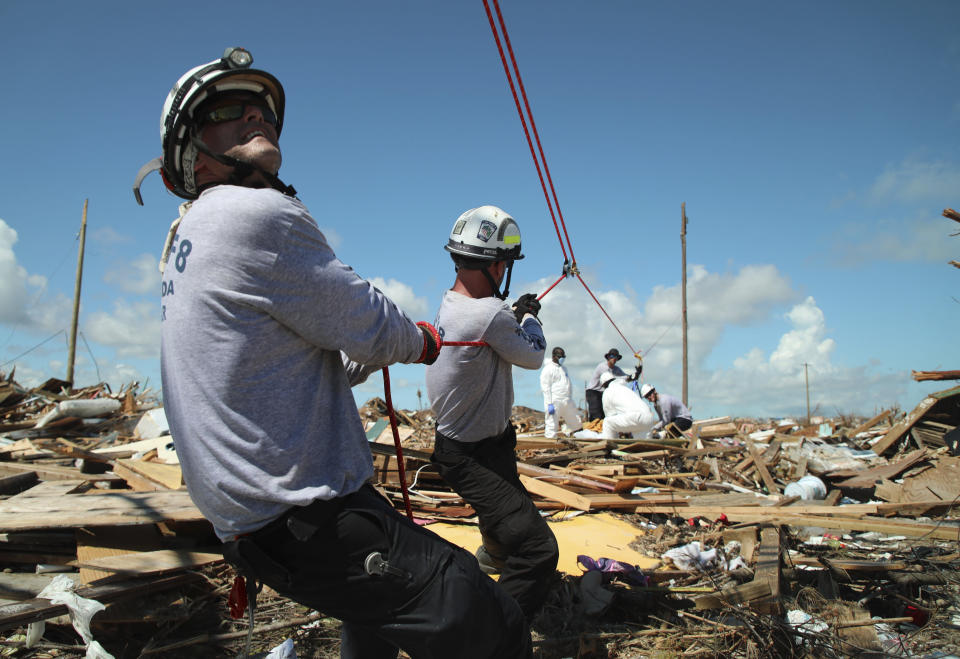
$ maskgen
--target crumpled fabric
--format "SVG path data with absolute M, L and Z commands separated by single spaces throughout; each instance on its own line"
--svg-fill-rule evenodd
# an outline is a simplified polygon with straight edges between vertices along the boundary
M 578 563 L 585 572 L 596 571 L 603 573 L 606 580 L 616 577 L 632 585 L 639 586 L 648 586 L 649 579 L 637 566 L 602 557 L 598 559 L 594 559 L 586 555 L 578 555 L 577 559 Z

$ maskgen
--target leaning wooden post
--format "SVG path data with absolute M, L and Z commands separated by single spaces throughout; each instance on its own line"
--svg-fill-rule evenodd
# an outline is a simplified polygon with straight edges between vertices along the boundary
M 85 199 L 83 210 L 82 221 L 79 237 L 79 244 L 77 268 L 75 284 L 73 312 L 69 345 L 68 363 L 67 370 L 66 379 L 71 389 L 73 388 L 75 354 L 81 289 L 87 216 L 88 203 L 88 199 Z
M 682 400 L 684 405 L 688 406 L 688 354 L 687 331 L 687 298 L 686 251 L 686 229 L 687 219 L 685 213 L 685 201 L 681 205 L 682 222 L 681 228 L 682 264 L 682 372 Z

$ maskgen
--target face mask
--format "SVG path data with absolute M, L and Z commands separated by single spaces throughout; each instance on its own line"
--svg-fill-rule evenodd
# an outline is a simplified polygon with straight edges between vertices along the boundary
M 565 357 L 559 357 L 557 361 L 558 365 L 562 365 L 565 359 Z

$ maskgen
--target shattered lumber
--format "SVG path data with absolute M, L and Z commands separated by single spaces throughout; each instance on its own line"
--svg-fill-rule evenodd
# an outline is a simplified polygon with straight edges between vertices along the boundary
M 610 441 L 572 437 L 543 438 L 543 412 L 515 407 L 519 477 L 557 535 L 562 558 L 572 562 L 570 538 L 586 543 L 588 556 L 636 564 L 650 583 L 642 588 L 611 572 L 595 582 L 617 613 L 583 615 L 583 566 L 565 567 L 537 624 L 536 647 L 559 656 L 590 656 L 581 643 L 587 638 L 595 655 L 617 658 L 690 654 L 742 656 L 840 656 L 851 647 L 881 649 L 874 626 L 880 620 L 920 649 L 917 633 L 957 634 L 931 620 L 960 619 L 956 503 L 960 498 L 960 457 L 950 456 L 951 437 L 960 422 L 960 388 L 928 396 L 907 416 L 886 409 L 870 419 L 814 418 L 808 422 L 721 417 L 699 420 L 682 437 L 665 440 L 637 437 Z M 226 596 L 235 573 L 222 562 L 214 535 L 185 492 L 171 439 L 162 429 L 162 408 L 147 414 L 130 391 L 115 397 L 123 406 L 105 419 L 83 422 L 63 417 L 37 428 L 37 420 L 71 397 L 51 382 L 48 393 L 30 392 L 0 377 L 0 562 L 13 572 L 0 585 L 23 602 L 0 606 L 0 623 L 8 630 L 64 612 L 34 596 L 43 579 L 26 580 L 40 563 L 63 566 L 90 583 L 78 592 L 104 601 L 124 597 L 123 610 L 112 617 L 127 622 L 111 627 L 104 612 L 94 634 L 112 651 L 161 655 L 194 645 L 199 656 L 235 656 L 242 648 L 245 628 L 226 617 Z M 434 419 L 430 410 L 397 413 L 411 499 L 417 521 L 474 534 L 460 544 L 473 551 L 479 541 L 475 511 L 447 487 L 431 463 Z M 255 626 L 265 649 L 291 636 L 303 655 L 336 655 L 337 624 L 264 590 Z M 399 507 L 402 499 L 392 434 L 383 402 L 375 399 L 359 409 L 374 459 L 376 485 Z M 159 633 L 146 607 L 149 589 L 169 592 L 166 609 L 181 617 Z M 828 631 L 813 634 L 783 623 L 788 612 L 814 616 Z M 196 602 L 208 602 L 217 612 L 210 626 L 188 630 L 179 624 L 194 619 Z M 823 501 L 802 497 L 795 483 L 806 476 L 821 479 Z M 680 569 L 665 553 L 686 547 L 700 562 Z M 607 516 L 628 532 L 608 538 L 596 530 Z M 131 622 L 154 630 L 138 642 L 130 641 Z M 109 395 L 100 387 L 76 393 L 94 398 Z M 880 615 L 858 604 L 868 592 Z M 125 638 L 110 645 L 112 628 Z M 317 623 L 292 631 L 298 620 Z
M 936 371 L 917 371 L 913 370 L 911 373 L 912 378 L 916 381 L 929 381 L 952 380 L 956 380 L 960 379 L 960 370 Z

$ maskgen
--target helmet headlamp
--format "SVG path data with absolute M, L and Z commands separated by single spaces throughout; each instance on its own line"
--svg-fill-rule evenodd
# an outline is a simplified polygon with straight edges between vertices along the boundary
M 248 51 L 239 47 L 228 47 L 224 52 L 222 59 L 232 68 L 246 68 L 250 67 L 253 61 L 252 54 Z

